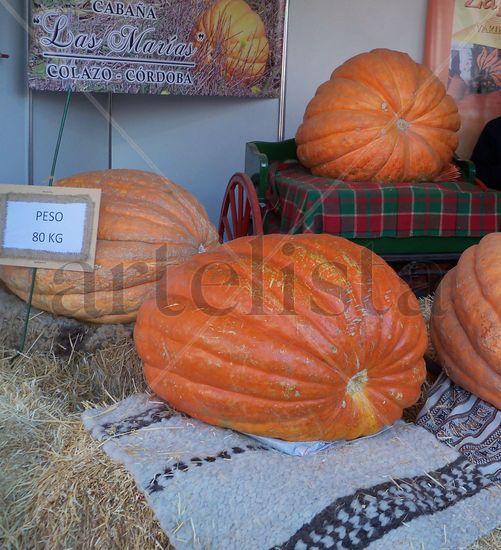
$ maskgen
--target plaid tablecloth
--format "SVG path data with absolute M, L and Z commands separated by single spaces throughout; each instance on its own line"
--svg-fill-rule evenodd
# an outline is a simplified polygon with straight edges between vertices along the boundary
M 268 208 L 277 216 L 280 233 L 329 233 L 351 238 L 408 237 L 475 237 L 501 230 L 501 192 L 483 189 L 476 185 L 463 182 L 429 183 L 404 183 L 382 184 L 366 182 L 347 182 L 314 176 L 305 168 L 296 162 L 274 164 L 270 169 L 270 181 L 266 199 Z

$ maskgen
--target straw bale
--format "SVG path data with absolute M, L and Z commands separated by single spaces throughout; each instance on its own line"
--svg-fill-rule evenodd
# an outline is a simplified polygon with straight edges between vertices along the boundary
M 0 547 L 14 550 L 39 549 L 84 549 L 89 548 L 142 550 L 169 548 L 168 541 L 127 471 L 110 460 L 82 427 L 79 415 L 87 402 L 110 404 L 133 392 L 146 390 L 140 363 L 130 340 L 102 349 L 95 356 L 76 351 L 66 359 L 47 353 L 33 353 L 11 361 L 13 354 L 0 347 L 0 425 L 1 429 L 0 464 L 0 499 L 4 505 L 0 511 Z
M 437 357 L 436 352 L 432 343 L 430 335 L 430 322 L 431 314 L 433 303 L 433 295 L 429 295 L 418 299 L 421 311 L 426 323 L 428 334 L 428 347 L 424 355 L 433 361 L 437 362 Z
M 81 322 L 74 319 L 58 316 L 33 308 L 30 313 L 30 321 L 28 328 L 25 350 L 35 349 L 38 351 L 49 352 L 59 356 L 66 357 L 75 351 L 82 351 L 88 353 L 93 353 L 111 343 L 119 342 L 132 336 L 132 325 L 97 325 Z M 10 292 L 0 280 L 0 344 L 9 349 L 16 349 L 19 345 L 27 310 L 26 303 Z

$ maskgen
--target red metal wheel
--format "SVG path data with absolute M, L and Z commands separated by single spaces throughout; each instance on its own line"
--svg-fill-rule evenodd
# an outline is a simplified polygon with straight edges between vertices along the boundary
M 222 206 L 219 223 L 219 239 L 221 243 L 227 240 L 232 240 L 242 236 L 253 235 L 263 235 L 263 226 L 261 209 L 255 187 L 250 178 L 245 173 L 237 173 L 233 175 L 228 184 L 223 201 Z

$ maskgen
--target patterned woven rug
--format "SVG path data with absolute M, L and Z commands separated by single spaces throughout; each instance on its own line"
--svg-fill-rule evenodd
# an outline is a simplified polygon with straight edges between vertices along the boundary
M 429 391 L 427 401 L 418 416 L 416 423 L 434 434 L 439 441 L 453 447 L 478 467 L 483 474 L 494 481 L 501 483 L 501 412 L 495 407 L 453 383 L 446 375 L 442 373 Z
M 339 445 L 314 455 L 299 457 L 285 455 L 241 434 L 209 426 L 172 411 L 166 405 L 143 394 L 136 394 L 109 409 L 93 409 L 83 414 L 84 424 L 108 454 L 131 472 L 172 543 L 178 550 L 199 549 L 221 550 L 320 549 L 396 548 L 461 549 L 501 523 L 501 490 L 474 465 L 421 427 L 400 423 L 378 436 Z

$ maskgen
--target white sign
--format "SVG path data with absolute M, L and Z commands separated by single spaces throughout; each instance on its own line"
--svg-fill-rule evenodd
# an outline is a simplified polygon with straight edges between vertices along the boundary
M 21 265 L 31 267 L 47 267 L 89 271 L 93 270 L 97 232 L 97 226 L 100 197 L 100 190 L 92 189 L 44 188 L 29 186 L 0 185 L 0 264 L 9 265 Z
M 23 201 L 8 201 L 6 205 L 6 214 L 4 240 L 3 245 L 5 249 L 9 248 L 75 254 L 81 254 L 84 246 L 84 230 L 87 205 L 83 203 L 67 204 L 22 202 Z

